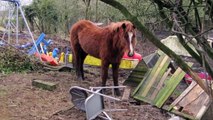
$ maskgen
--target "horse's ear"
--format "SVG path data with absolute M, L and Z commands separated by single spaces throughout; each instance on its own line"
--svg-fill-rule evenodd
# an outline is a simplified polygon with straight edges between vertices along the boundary
M 123 22 L 122 27 L 125 31 L 126 27 L 126 24 L 124 23 Z
M 126 24 L 124 22 L 121 26 L 121 28 L 125 30 L 126 28 Z M 120 28 L 119 27 L 115 30 L 118 32 Z

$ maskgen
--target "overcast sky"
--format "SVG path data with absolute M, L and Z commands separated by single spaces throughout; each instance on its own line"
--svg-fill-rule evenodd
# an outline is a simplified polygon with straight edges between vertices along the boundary
M 21 0 L 21 4 L 23 5 L 27 5 L 31 3 L 32 3 L 33 0 Z
M 0 11 L 5 10 L 8 8 L 8 2 L 0 0 Z M 33 0 L 19 0 L 21 1 L 21 5 L 27 5 L 31 4 Z
M 28 4 L 32 3 L 33 0 L 20 0 L 22 5 L 30 5 Z M 0 5 L 1 8 L 3 5 L 8 3 L 8 2 L 0 0 L 1 7 Z

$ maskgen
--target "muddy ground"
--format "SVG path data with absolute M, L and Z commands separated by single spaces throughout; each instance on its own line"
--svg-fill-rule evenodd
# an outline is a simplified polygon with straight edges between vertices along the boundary
M 26 73 L 18 73 L 4 74 L 0 73 L 0 120 L 85 120 L 85 113 L 74 106 L 71 101 L 71 96 L 69 92 L 70 87 L 77 85 L 86 88 L 93 86 L 100 86 L 101 82 L 100 75 L 100 67 L 86 66 L 86 73 L 85 71 L 86 81 L 77 81 L 74 70 L 59 72 L 60 71 L 45 70 L 41 69 L 41 70 L 25 72 Z M 116 120 L 164 120 L 169 118 L 169 116 L 166 112 L 156 108 L 148 104 L 143 103 L 137 104 L 139 103 L 130 98 L 128 101 L 122 101 L 117 104 L 118 108 L 127 109 L 127 111 L 121 111 L 112 113 L 112 118 Z M 136 47 L 136 51 L 144 56 L 154 52 L 157 48 L 149 42 L 145 42 L 140 40 Z M 57 88 L 53 91 L 44 90 L 31 85 L 34 79 L 57 83 Z M 69 41 L 59 38 L 60 37 L 50 36 L 53 41 L 52 48 L 56 46 L 62 49 L 65 47 L 70 45 Z M 122 85 L 122 84 L 130 74 L 131 70 L 119 70 L 119 84 Z M 112 85 L 112 74 L 110 70 L 109 75 L 109 80 L 107 81 L 107 85 Z

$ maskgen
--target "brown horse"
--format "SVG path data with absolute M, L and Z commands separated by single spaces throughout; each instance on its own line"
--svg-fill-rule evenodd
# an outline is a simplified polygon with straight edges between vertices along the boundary
M 127 52 L 129 56 L 133 56 L 134 54 L 134 47 L 136 42 L 135 35 L 135 28 L 133 24 L 131 22 L 127 21 L 112 23 L 110 25 L 103 27 L 99 27 L 92 22 L 87 20 L 80 20 L 71 27 L 70 34 L 71 46 L 73 54 L 74 64 L 76 70 L 77 78 L 81 80 L 85 79 L 84 78 L 83 67 L 83 63 L 85 58 L 88 54 L 97 58 L 101 58 L 101 70 L 102 86 L 105 86 L 108 75 L 108 69 L 110 64 L 112 65 L 113 77 L 114 86 L 118 86 L 118 71 L 119 67 L 122 57 L 124 54 L 124 52 Z M 118 89 L 115 89 L 115 92 L 118 96 L 120 93 Z

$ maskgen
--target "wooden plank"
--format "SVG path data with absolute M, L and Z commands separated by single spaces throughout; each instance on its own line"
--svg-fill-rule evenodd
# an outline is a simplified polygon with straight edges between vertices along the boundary
M 139 75 L 143 75 L 150 69 L 148 69 L 141 71 L 135 70 L 131 71 L 130 75 L 135 74 Z
M 174 100 L 173 103 L 169 106 L 168 111 L 169 111 L 179 102 L 192 90 L 195 86 L 196 85 L 198 84 L 194 81 L 193 80 L 189 87 L 186 88 L 186 90 L 184 90 L 180 96 L 176 99 L 175 98 L 175 102 Z
M 206 110 L 202 108 L 206 106 L 210 103 L 208 102 L 210 102 L 209 97 L 199 85 L 196 85 L 194 88 L 185 98 L 187 98 L 187 103 L 177 104 L 184 108 L 183 109 L 182 112 L 189 114 L 196 117 L 200 117 L 204 114 L 204 110 Z M 184 100 L 184 99 L 182 101 L 186 102 Z M 183 105 L 185 106 L 182 106 Z
M 134 72 L 145 72 L 149 69 L 147 68 L 143 66 L 144 67 L 136 68 L 133 70 L 131 71 Z
M 50 82 L 39 80 L 33 80 L 32 83 L 32 85 L 37 87 L 40 88 L 47 90 L 52 91 L 56 89 L 56 85 L 58 84 Z
M 140 78 L 132 77 L 130 80 L 130 82 L 137 82 L 138 84 L 144 79 Z
M 181 78 L 180 76 L 181 80 L 185 74 L 179 67 L 168 81 L 166 85 L 164 87 L 159 93 L 155 100 L 154 104 L 158 107 L 161 108 L 159 107 L 163 107 L 162 106 L 166 100 L 171 94 L 173 91 L 172 89 L 175 89 L 177 85 L 177 83 L 180 83 L 177 81 L 175 81 L 176 83 L 170 85 L 171 81 L 174 82 L 172 81 L 176 80 L 176 77 L 179 77 L 181 74 Z
M 148 68 L 147 64 L 145 62 L 143 58 L 140 62 L 139 60 L 138 66 L 137 64 L 136 68 L 142 68 L 140 67 L 147 68 Z
M 146 103 L 152 104 L 151 98 L 150 100 L 149 98 L 137 95 L 138 96 L 134 96 L 134 99 L 145 102 Z
M 157 107 L 161 108 L 164 103 L 169 97 L 173 92 L 179 83 L 183 78 L 185 74 L 184 70 L 183 72 L 181 68 L 178 68 L 172 76 L 165 85 L 159 93 L 155 99 L 153 105 L 154 103 Z M 190 66 L 192 66 L 192 63 L 187 64 Z
M 207 94 L 203 91 L 198 97 L 195 98 L 197 99 L 195 99 L 185 106 L 181 112 L 194 116 L 196 116 L 202 107 L 207 101 L 208 103 L 208 99 L 209 99 Z M 200 89 L 202 89 L 201 87 Z
M 145 83 L 148 83 L 151 78 L 152 78 L 156 71 L 159 67 L 159 66 L 162 62 L 163 60 L 166 56 L 164 53 L 159 59 L 153 68 L 154 69 L 150 69 L 149 72 L 148 72 L 145 74 L 143 79 L 137 86 L 132 95 L 135 99 L 150 103 L 153 102 L 148 98 L 146 97 L 141 95 L 146 88 L 144 88 L 148 85 Z M 169 58 L 168 57 L 167 61 L 166 61 L 164 66 L 163 66 L 161 71 L 159 72 L 160 74 L 161 75 L 157 76 L 157 78 L 159 81 L 162 75 L 163 75 L 167 68 L 169 64 L 171 59 Z M 152 85 L 151 87 L 153 87 Z
M 128 101 L 129 99 L 130 93 L 131 91 L 130 87 L 125 87 L 125 89 L 122 97 L 122 101 Z
M 176 105 L 176 107 L 180 108 L 182 109 L 171 109 L 173 113 L 173 111 L 178 111 L 183 115 L 187 115 L 187 119 L 189 115 L 190 116 L 194 118 L 195 119 L 201 119 L 201 118 L 204 114 L 205 112 L 208 108 L 210 104 L 210 100 L 208 94 L 204 92 L 204 90 L 197 84 L 195 84 L 195 86 L 191 83 L 192 84 L 191 86 L 194 86 L 193 89 L 190 90 Z M 185 91 L 191 87 L 189 86 Z
M 144 76 L 147 72 L 149 70 L 147 66 L 143 60 L 141 60 L 138 64 L 132 71 L 129 76 L 124 82 L 123 84 L 129 85 L 135 87 L 142 81 Z M 135 75 L 142 76 L 140 77 L 135 77 Z
M 131 82 L 137 82 L 138 84 L 137 85 L 143 80 L 145 75 L 148 70 L 145 72 L 132 72 L 129 76 L 124 82 L 124 84 L 129 84 L 130 83 L 131 85 Z
M 129 80 L 124 82 L 126 83 L 127 82 L 135 82 L 139 83 L 144 79 L 134 77 L 130 77 L 132 78 L 128 79 Z
M 165 66 L 169 59 L 169 57 L 167 56 L 165 56 L 160 64 L 156 69 L 156 72 L 154 69 L 152 73 L 154 73 L 154 75 L 150 75 L 148 79 L 149 80 L 149 83 L 145 86 L 144 90 L 141 95 L 144 96 L 146 96 L 151 87 L 155 81 L 163 67 Z M 151 79 L 150 81 L 149 79 L 150 77 Z
M 133 72 L 132 74 L 131 72 L 131 75 L 125 80 L 123 84 L 126 85 L 130 86 L 134 88 L 135 88 L 143 81 L 145 76 L 147 76 L 145 75 L 151 71 L 149 70 L 148 70 L 144 73 L 145 72 L 142 73 L 141 71 L 142 76 L 141 74 L 142 78 L 132 77 Z M 138 71 L 137 74 L 135 75 L 138 75 Z
M 157 86 L 156 89 L 151 96 L 151 99 L 154 100 L 154 99 L 162 86 L 163 86 L 164 81 L 170 72 L 171 70 L 171 68 L 169 68 L 166 73 L 164 73 L 163 77 L 162 77 Z
M 165 56 L 165 54 L 161 56 L 160 57 L 158 61 L 154 67 L 152 68 L 154 69 L 150 69 L 149 72 L 150 73 L 146 73 L 143 80 L 141 81 L 137 88 L 136 88 L 134 93 L 136 93 L 140 94 L 140 92 L 144 90 L 143 85 L 144 84 L 147 82 L 147 79 L 150 79 L 150 76 L 153 76 L 154 72 L 154 70 L 155 72 L 161 62 Z
M 137 74 L 139 73 L 137 73 L 135 74 L 136 73 L 132 74 L 128 77 L 128 79 L 135 78 L 141 78 L 141 81 L 143 79 L 146 73 Z
M 135 74 L 131 74 L 130 77 L 130 79 L 134 78 L 138 78 L 142 80 L 144 77 L 144 75 L 142 73 L 141 75 Z
M 184 97 L 185 98 L 181 100 L 178 104 L 179 105 L 183 107 L 187 106 L 189 104 L 198 98 L 204 91 L 202 88 L 201 89 L 199 85 L 196 85 L 193 89 L 190 95 L 189 93 L 188 95 Z
M 132 96 L 135 97 L 141 88 L 142 85 L 149 75 L 150 75 L 151 71 L 150 69 L 148 72 L 147 70 L 147 72 L 144 76 L 144 78 L 139 84 L 134 91 L 133 90 Z
M 154 73 L 155 75 L 156 70 L 158 69 L 160 64 L 161 64 L 163 59 L 164 59 L 166 55 L 164 53 L 159 59 L 153 68 L 154 69 L 150 69 L 149 72 L 148 72 L 145 74 L 143 79 L 139 84 L 134 91 L 132 95 L 134 98 L 140 100 L 141 96 L 142 98 L 141 94 L 145 89 L 146 83 L 149 82 L 149 81 L 152 77 Z M 168 66 L 169 64 L 170 59 L 168 59 L 168 62 L 167 60 L 165 67 L 164 65 L 164 70 L 160 71 L 163 72 L 164 72 Z M 143 99 L 142 101 L 144 101 Z
M 195 120 L 195 117 L 188 114 L 183 113 L 173 109 L 171 112 L 177 115 L 182 116 L 185 118 L 187 118 L 191 120 Z

